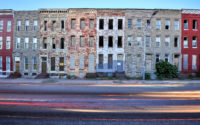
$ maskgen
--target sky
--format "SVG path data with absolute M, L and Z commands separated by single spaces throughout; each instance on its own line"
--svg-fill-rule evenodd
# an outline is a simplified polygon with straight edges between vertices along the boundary
M 156 9 L 154 8 L 161 9 L 200 9 L 200 0 L 0 0 L 0 9 L 5 9 L 24 10 L 36 10 L 42 8 L 137 8 L 142 9 L 140 8 L 151 9 Z

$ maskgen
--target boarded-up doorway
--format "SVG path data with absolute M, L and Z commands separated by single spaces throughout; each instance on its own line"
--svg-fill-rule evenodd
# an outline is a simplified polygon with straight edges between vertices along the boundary
M 117 72 L 123 72 L 123 54 L 118 54 L 117 57 Z
M 179 70 L 179 55 L 174 55 L 174 64 Z
M 20 71 L 20 61 L 16 61 L 15 68 L 16 66 L 16 72 L 19 73 Z
M 46 73 L 47 71 L 46 72 L 47 68 L 47 57 L 42 57 L 42 66 L 41 64 L 42 73 Z

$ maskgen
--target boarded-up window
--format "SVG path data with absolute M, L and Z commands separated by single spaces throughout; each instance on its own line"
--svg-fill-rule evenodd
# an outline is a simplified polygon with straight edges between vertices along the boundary
M 118 43 L 117 44 L 118 48 L 122 48 L 122 36 L 118 36 Z
M 113 47 L 113 37 L 111 36 L 109 36 L 108 41 L 108 47 Z
M 99 69 L 103 69 L 103 54 L 99 54 L 99 62 L 98 67 Z
M 137 37 L 137 44 L 140 48 L 142 45 L 142 37 Z
M 89 38 L 89 46 L 92 47 L 94 46 L 94 38 L 95 37 L 91 36 Z
M 122 19 L 118 19 L 118 29 L 121 30 L 123 29 L 123 20 Z
M 79 69 L 83 70 L 84 68 L 85 63 L 84 62 L 84 55 L 82 53 L 79 58 Z
M 59 71 L 64 71 L 64 57 L 60 57 L 59 60 Z
M 90 19 L 89 26 L 90 29 L 94 29 L 94 19 Z
M 75 47 L 75 36 L 71 36 L 71 47 Z
M 175 37 L 174 40 L 174 47 L 178 47 L 178 37 Z
M 80 46 L 83 47 L 84 47 L 85 43 L 85 38 L 86 37 L 82 36 L 80 38 Z
M 88 72 L 91 72 L 89 73 L 94 72 L 95 72 L 95 58 L 94 54 L 89 54 L 88 65 Z
M 28 70 L 29 67 L 28 62 L 28 58 L 26 57 L 25 56 L 24 61 L 25 70 Z
M 103 47 L 104 45 L 104 37 L 103 36 L 99 36 L 99 47 Z
M 188 70 L 188 56 L 189 55 L 185 54 L 183 56 L 183 68 L 184 70 Z
M 45 36 L 43 39 L 43 47 L 42 45 L 43 49 L 47 49 L 47 38 Z
M 197 69 L 197 56 L 196 55 L 192 55 L 192 69 L 195 70 Z
M 108 54 L 108 69 L 112 69 L 113 67 L 113 55 L 112 54 Z
M 156 20 L 156 29 L 160 30 L 161 28 L 161 21 L 160 20 Z
M 33 70 L 37 70 L 37 58 L 35 56 L 33 59 L 32 65 L 33 63 Z
M 76 25 L 76 19 L 71 19 L 71 29 L 75 29 Z
M 52 49 L 56 49 L 56 43 L 55 38 L 52 38 Z
M 55 57 L 51 57 L 51 71 L 55 71 Z
M 174 23 L 174 28 L 175 30 L 179 30 L 179 20 L 175 20 Z
M 110 30 L 114 29 L 113 28 L 113 19 L 109 19 L 108 28 Z
M 82 19 L 80 21 L 80 29 L 84 29 L 85 27 L 85 21 L 86 20 Z
M 61 38 L 60 41 L 60 49 L 64 49 L 64 38 Z
M 75 56 L 76 55 L 72 54 L 70 56 L 70 69 L 74 70 L 75 68 Z
M 104 19 L 100 19 L 99 22 L 99 29 L 104 29 Z
M 132 41 L 133 37 L 130 35 L 129 37 L 128 35 L 127 41 L 127 45 L 130 46 L 132 45 Z

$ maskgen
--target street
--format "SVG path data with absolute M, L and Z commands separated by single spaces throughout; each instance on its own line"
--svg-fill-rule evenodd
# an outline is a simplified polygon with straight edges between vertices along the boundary
M 114 84 L 98 83 L 88 83 L 81 84 L 71 83 L 16 83 L 4 83 L 0 80 L 0 125 L 41 125 L 45 124 L 50 125 L 109 125 L 161 125 L 159 124 L 168 125 L 200 125 L 200 84 L 196 83 L 186 84 L 179 83 L 161 84 L 144 84 L 140 83 L 130 84 L 124 84 L 118 83 Z

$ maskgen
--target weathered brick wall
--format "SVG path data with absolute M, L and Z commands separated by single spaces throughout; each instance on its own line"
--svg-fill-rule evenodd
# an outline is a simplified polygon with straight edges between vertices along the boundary
M 89 54 L 93 54 L 95 57 L 96 59 L 96 21 L 97 13 L 95 9 L 69 9 L 69 15 L 68 30 L 69 28 L 68 37 L 68 61 L 68 72 L 70 75 L 74 75 L 78 77 L 84 77 L 89 71 L 88 66 L 90 65 L 89 58 Z M 84 36 L 85 38 L 85 43 L 83 47 L 80 46 L 80 36 Z M 94 37 L 94 44 L 91 48 L 89 45 L 89 37 L 92 36 Z M 85 20 L 85 27 L 84 29 L 80 29 L 80 20 L 83 19 Z M 89 20 L 92 19 L 94 20 L 94 28 L 92 29 L 89 28 Z M 75 36 L 75 47 L 71 46 L 71 36 Z M 75 29 L 72 29 L 71 26 L 71 20 L 74 19 L 76 20 L 75 25 Z M 73 66 L 74 64 L 69 64 L 72 63 L 74 62 L 75 62 L 75 66 L 74 68 Z M 74 60 L 69 58 L 72 57 L 76 59 Z M 82 66 L 83 65 L 85 66 L 81 67 L 80 66 L 80 62 Z M 94 65 L 94 73 L 96 68 Z
M 32 77 L 36 76 L 39 72 L 39 55 L 40 31 L 40 27 L 39 23 L 40 21 L 39 16 L 39 12 L 37 11 L 15 11 L 14 14 L 15 18 L 14 19 L 14 41 L 13 46 L 14 48 L 13 53 L 13 57 L 14 71 L 16 71 L 16 61 L 19 61 L 20 63 L 20 73 L 25 77 Z M 37 59 L 37 70 L 33 70 L 33 58 L 36 57 Z M 28 70 L 25 70 L 25 66 L 24 59 L 26 56 L 28 59 L 28 63 L 29 67 Z M 37 39 L 37 48 L 35 49 L 33 49 L 33 38 L 36 37 Z M 28 49 L 25 49 L 24 45 L 25 43 L 25 38 L 29 38 L 29 40 Z M 29 30 L 27 31 L 25 31 L 25 21 L 28 20 L 29 20 Z M 17 21 L 21 21 L 20 31 L 17 31 Z M 16 48 L 17 37 L 18 38 L 20 38 L 20 44 L 19 48 Z M 34 32 L 34 21 L 37 21 L 38 25 L 37 24 L 37 28 Z

